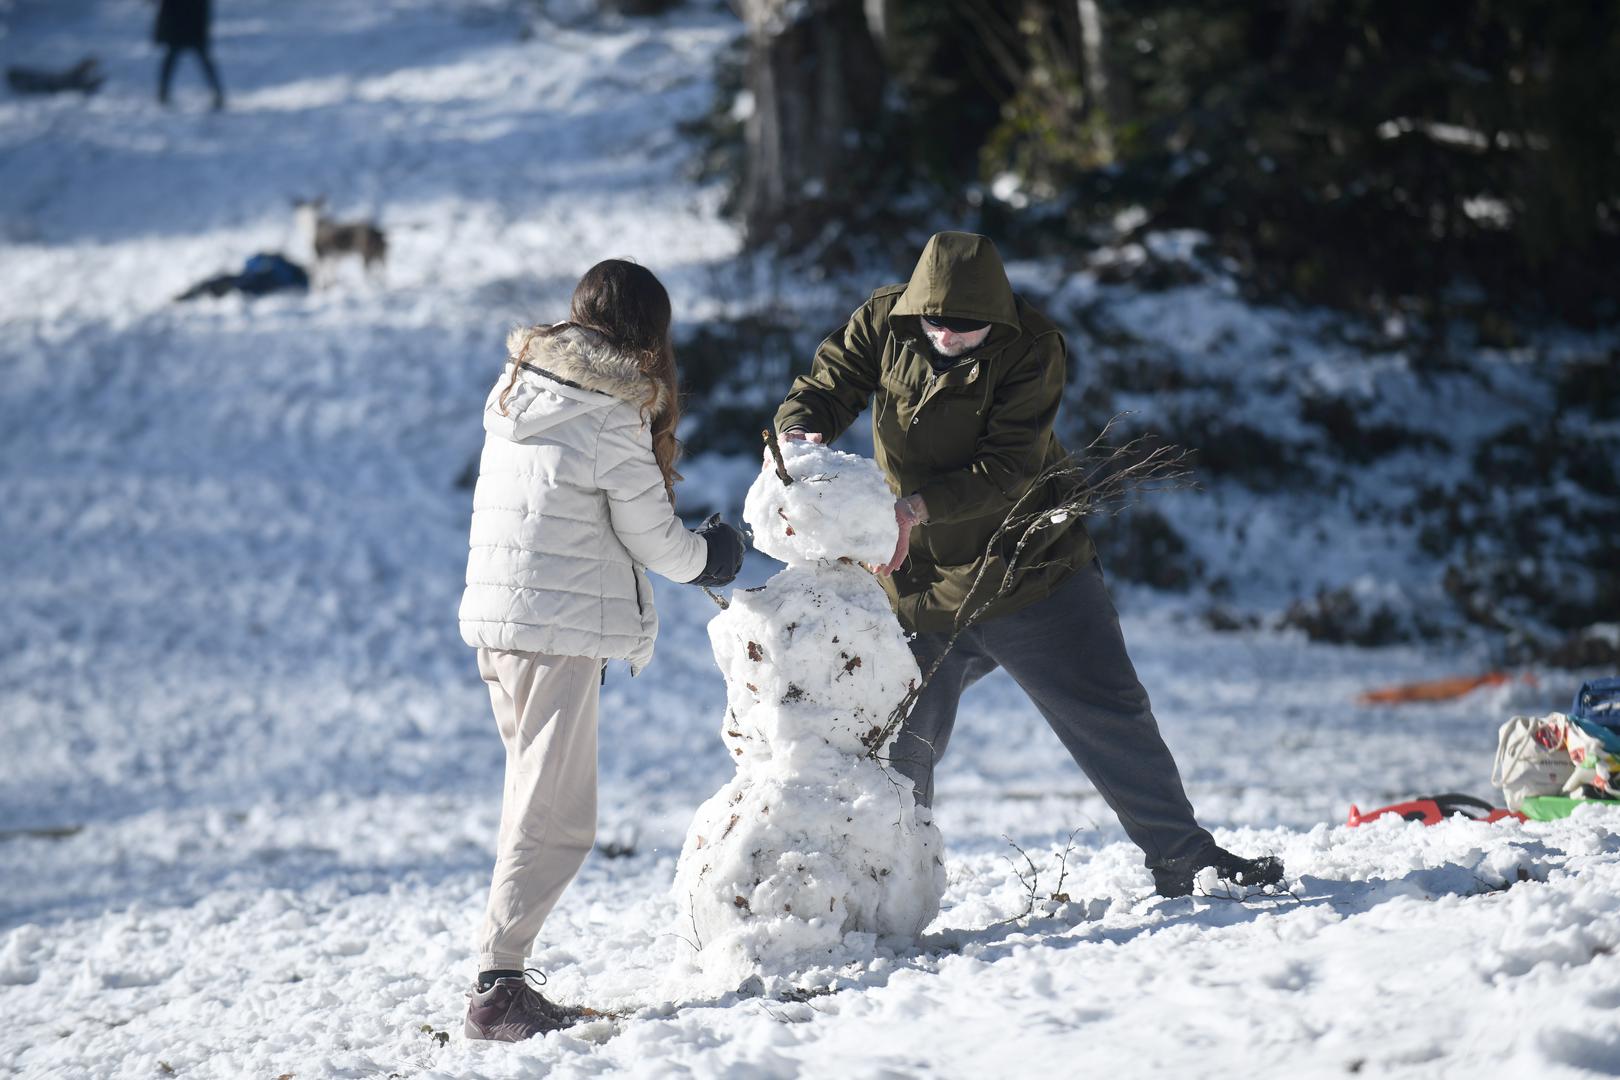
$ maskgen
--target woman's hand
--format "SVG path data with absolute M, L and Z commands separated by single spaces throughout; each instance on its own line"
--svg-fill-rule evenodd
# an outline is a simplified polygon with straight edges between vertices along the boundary
M 740 531 L 722 520 L 718 513 L 708 517 L 694 532 L 703 537 L 707 545 L 707 559 L 703 571 L 689 583 L 710 588 L 721 587 L 731 583 L 741 568 L 745 549 L 744 539 Z

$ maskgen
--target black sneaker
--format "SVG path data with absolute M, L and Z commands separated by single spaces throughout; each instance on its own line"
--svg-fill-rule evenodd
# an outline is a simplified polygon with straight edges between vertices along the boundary
M 529 981 L 527 972 L 524 976 L 499 978 L 486 990 L 479 990 L 477 984 L 467 992 L 468 1008 L 463 1034 L 470 1039 L 515 1042 L 571 1026 L 588 1011 L 551 1002 Z M 542 986 L 545 977 L 540 975 Z
M 1205 867 L 1214 866 L 1220 880 L 1228 881 L 1242 888 L 1257 888 L 1279 884 L 1284 876 L 1284 865 L 1278 857 L 1268 855 L 1253 859 L 1245 859 L 1221 848 L 1212 846 L 1201 853 L 1152 868 L 1156 891 L 1162 897 L 1179 897 L 1191 894 L 1196 875 Z

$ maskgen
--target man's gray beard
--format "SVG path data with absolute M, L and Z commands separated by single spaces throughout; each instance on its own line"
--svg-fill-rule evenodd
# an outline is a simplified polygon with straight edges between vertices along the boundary
M 938 355 L 945 358 L 958 358 L 969 352 L 972 348 L 964 344 L 960 344 L 950 351 L 942 348 L 934 335 L 925 331 L 925 336 L 932 350 Z

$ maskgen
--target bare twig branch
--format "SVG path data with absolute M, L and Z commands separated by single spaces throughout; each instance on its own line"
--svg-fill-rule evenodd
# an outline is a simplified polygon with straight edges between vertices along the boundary
M 1193 486 L 1189 452 L 1178 446 L 1162 443 L 1152 436 L 1139 436 L 1117 445 L 1109 442 L 1122 416 L 1113 417 L 1094 440 L 1077 455 L 1069 455 L 1042 471 L 1014 503 L 987 543 L 963 605 L 959 608 L 948 642 L 921 679 L 895 706 L 884 725 L 865 742 L 870 757 L 898 730 L 960 636 L 1010 593 L 1021 574 L 1051 565 L 1049 561 L 1026 562 L 1023 557 L 1045 530 L 1061 527 L 1079 517 L 1118 514 L 1139 494 Z M 990 570 L 999 562 L 1003 568 L 997 583 Z M 995 553 L 1010 549 L 1013 554 L 1001 560 Z M 1045 495 L 1055 488 L 1056 500 L 1049 502 Z M 994 588 L 985 595 L 986 580 L 994 582 Z
M 1019 881 L 1025 888 L 1027 896 L 1025 909 L 1017 914 L 992 924 L 998 926 L 1018 922 L 1033 913 L 1038 895 L 1039 871 L 1030 856 L 1015 842 L 1004 834 L 1002 838 L 1022 857 L 1029 868 L 1029 875 L 1018 869 L 1016 862 L 1008 858 Z
M 1058 882 L 1049 899 L 1061 903 L 1068 902 L 1068 897 L 1063 891 L 1063 884 L 1066 877 L 1066 866 L 1067 860 L 1073 849 L 1074 838 L 1082 828 L 1077 826 L 1068 837 L 1060 862 Z
M 702 586 L 702 591 L 723 610 L 729 609 L 730 602 L 716 593 L 706 586 Z
M 991 924 L 986 929 L 1017 923 L 1032 915 L 1039 901 L 1048 901 L 1060 904 L 1071 903 L 1071 898 L 1061 890 L 1067 874 L 1067 861 L 1074 849 L 1074 838 L 1084 826 L 1071 831 L 1060 858 L 1057 887 L 1044 897 L 1039 892 L 1039 870 L 1031 857 L 1008 836 L 1003 835 L 1003 839 L 1023 858 L 1028 868 L 1028 874 L 1018 868 L 1017 862 L 1004 856 L 1013 868 L 1015 874 L 1026 893 L 1026 904 L 1023 910 L 1014 915 Z
M 785 466 L 778 438 L 774 430 L 767 428 L 762 431 L 763 438 L 774 460 L 776 473 L 784 486 L 790 486 L 794 481 Z

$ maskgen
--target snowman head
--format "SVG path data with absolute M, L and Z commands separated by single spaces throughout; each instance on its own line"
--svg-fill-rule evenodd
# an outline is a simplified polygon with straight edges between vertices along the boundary
M 747 494 L 743 517 L 752 530 L 754 548 L 791 566 L 847 559 L 870 563 L 886 562 L 894 552 L 899 535 L 894 510 L 895 496 L 874 460 L 807 442 L 789 442 L 782 445 L 783 462 L 794 482 L 785 485 L 768 458 Z

